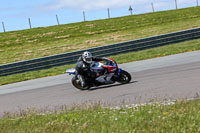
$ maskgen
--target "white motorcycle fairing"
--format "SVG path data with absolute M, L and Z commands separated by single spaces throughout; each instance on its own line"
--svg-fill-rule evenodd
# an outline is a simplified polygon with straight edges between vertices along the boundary
M 93 62 L 90 66 L 90 70 L 94 72 L 97 72 L 98 73 L 103 71 L 105 69 L 101 66 L 104 66 L 104 64 L 100 62 Z
M 67 73 L 70 75 L 73 74 L 71 75 L 76 75 L 76 69 L 74 68 L 69 68 L 71 69 L 67 69 L 66 72 Z

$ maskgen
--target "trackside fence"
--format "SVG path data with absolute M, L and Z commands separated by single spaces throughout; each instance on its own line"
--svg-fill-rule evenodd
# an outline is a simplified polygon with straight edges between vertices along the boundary
M 158 47 L 175 43 L 191 40 L 200 38 L 200 28 L 195 28 L 197 29 L 193 29 L 177 32 L 156 36 L 140 39 L 114 44 L 98 47 L 83 50 L 71 52 L 50 56 L 29 60 L 18 62 L 2 65 L 0 65 L 0 76 L 5 76 L 20 73 L 37 70 L 46 69 L 53 67 L 65 65 L 70 64 L 74 64 L 84 51 L 88 51 L 92 52 L 93 55 L 98 57 L 103 56 L 105 57 L 119 54 L 142 50 L 151 48 Z

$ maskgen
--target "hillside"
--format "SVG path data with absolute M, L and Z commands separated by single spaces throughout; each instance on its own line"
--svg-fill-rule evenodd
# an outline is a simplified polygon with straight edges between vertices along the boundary
M 56 54 L 63 53 L 71 51 L 104 45 L 114 43 L 157 35 L 198 27 L 200 27 L 200 7 L 193 7 L 190 8 L 175 10 L 136 15 L 109 19 L 93 21 L 77 23 L 55 26 L 40 28 L 2 33 L 0 33 L 0 64 L 3 64 L 35 58 L 40 57 Z

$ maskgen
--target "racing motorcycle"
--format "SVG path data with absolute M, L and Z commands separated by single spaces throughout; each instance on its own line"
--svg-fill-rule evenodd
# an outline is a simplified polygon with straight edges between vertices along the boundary
M 104 74 L 107 73 L 114 73 L 114 74 L 111 79 L 111 80 L 115 82 L 113 84 L 116 82 L 123 84 L 129 83 L 130 82 L 132 77 L 131 76 L 128 72 L 119 68 L 118 67 L 117 63 L 113 59 L 113 63 L 108 65 L 104 64 L 100 62 L 93 62 L 90 66 L 90 70 L 94 72 L 100 73 L 103 72 Z M 70 68 L 72 69 L 67 69 L 66 72 L 67 73 L 70 75 L 74 75 L 73 79 L 72 77 L 72 82 L 73 86 L 77 88 L 78 89 L 83 90 L 87 90 L 92 87 L 94 87 L 101 86 L 97 84 L 95 80 L 97 79 L 90 77 L 86 77 L 87 86 L 83 88 L 79 79 L 79 75 L 77 75 L 76 70 L 75 68 Z

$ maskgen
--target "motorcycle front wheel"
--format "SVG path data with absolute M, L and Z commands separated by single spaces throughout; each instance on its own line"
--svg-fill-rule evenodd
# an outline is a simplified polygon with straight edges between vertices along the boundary
M 119 77 L 118 78 L 117 82 L 122 83 L 120 84 L 125 84 L 130 82 L 132 78 L 130 74 L 127 72 L 123 70 L 121 71 L 123 72 L 121 72 Z
M 79 79 L 75 76 L 72 78 L 72 82 L 73 86 L 80 90 L 87 90 L 91 87 L 89 86 L 87 86 L 83 88 L 80 83 Z

